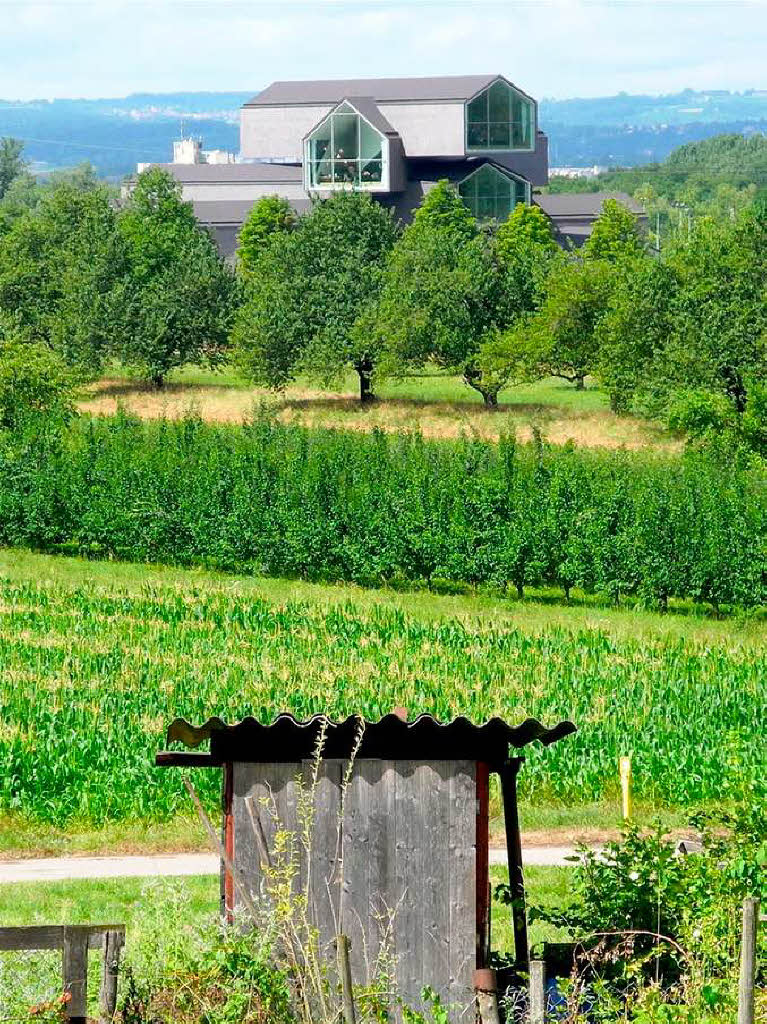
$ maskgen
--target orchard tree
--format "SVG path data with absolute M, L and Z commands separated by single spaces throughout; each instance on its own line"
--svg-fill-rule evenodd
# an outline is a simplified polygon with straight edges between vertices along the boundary
M 161 387 L 172 369 L 191 362 L 216 367 L 223 361 L 238 299 L 238 289 L 234 274 L 218 254 L 211 236 L 199 226 L 190 203 L 182 201 L 181 186 L 169 173 L 153 167 L 139 175 L 128 202 L 117 219 L 118 232 L 125 248 L 127 268 L 114 313 L 118 328 L 112 351 L 114 355 L 156 387 Z
M 260 255 L 275 233 L 292 231 L 296 224 L 296 217 L 287 199 L 275 195 L 267 195 L 260 198 L 251 209 L 239 234 L 237 256 L 239 270 L 246 277 L 253 274 Z
M 115 290 L 126 269 L 123 247 L 116 231 L 115 217 L 109 192 L 100 186 L 83 188 L 67 183 L 50 188 L 41 194 L 36 204 L 13 219 L 0 244 L 0 310 L 14 311 L 20 326 L 34 340 L 44 342 L 84 374 L 93 374 L 97 371 L 113 340 L 115 325 L 113 310 Z
M 586 376 L 594 372 L 599 364 L 599 323 L 606 310 L 612 285 L 612 266 L 604 260 L 575 259 L 560 263 L 549 278 L 546 296 L 538 312 L 528 322 L 527 328 L 537 337 L 537 342 L 531 342 L 531 349 L 540 352 L 540 368 L 543 373 L 561 378 L 575 384 L 578 390 L 584 390 Z
M 604 201 L 602 211 L 595 222 L 591 234 L 582 249 L 587 258 L 613 261 L 640 256 L 646 251 L 646 244 L 636 216 L 626 207 L 613 198 L 609 198 Z
M 538 307 L 545 291 L 546 280 L 557 260 L 562 258 L 562 252 L 553 237 L 550 220 L 539 207 L 518 202 L 505 222 L 500 225 L 494 237 L 494 252 L 502 278 L 502 285 L 505 294 L 506 314 L 510 319 L 532 311 Z
M 259 257 L 258 272 L 248 282 L 247 298 L 237 317 L 233 338 L 239 364 L 253 380 L 279 390 L 301 372 L 327 384 L 350 366 L 358 375 L 362 403 L 373 398 L 373 380 L 381 349 L 380 337 L 357 325 L 369 323 L 368 312 L 378 295 L 385 265 L 399 232 L 391 214 L 366 193 L 344 190 L 315 202 L 310 212 L 298 220 L 293 231 L 275 233 Z
M 397 374 L 431 361 L 444 368 L 461 374 L 468 385 L 481 393 L 487 406 L 495 406 L 502 381 L 495 358 L 479 361 L 477 357 L 484 341 L 490 342 L 490 333 L 495 329 L 501 291 L 491 246 L 455 188 L 443 179 L 428 194 L 395 247 L 388 264 L 379 301 L 363 326 L 367 334 L 375 334 L 385 353 L 386 369 Z

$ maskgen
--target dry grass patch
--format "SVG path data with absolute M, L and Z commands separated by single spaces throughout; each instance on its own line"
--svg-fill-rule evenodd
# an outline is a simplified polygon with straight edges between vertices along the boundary
M 387 432 L 417 430 L 428 438 L 455 439 L 466 433 L 491 441 L 513 430 L 522 442 L 530 440 L 537 425 L 551 443 L 563 444 L 569 441 L 585 447 L 640 449 L 650 447 L 669 451 L 679 448 L 681 443 L 652 424 L 637 418 L 616 415 L 586 399 L 580 408 L 574 401 L 558 404 L 552 402 L 520 401 L 513 395 L 490 412 L 467 394 L 465 401 L 387 395 L 363 408 L 353 390 L 324 391 L 304 386 L 291 386 L 278 395 L 261 388 L 209 383 L 170 383 L 160 391 L 117 379 L 104 379 L 94 386 L 80 407 L 83 411 L 99 415 L 113 415 L 121 407 L 142 418 L 180 418 L 192 412 L 209 422 L 239 424 L 261 405 L 270 408 L 280 422 L 309 427 L 367 431 L 377 428 Z M 423 390 L 429 390 L 428 377 Z

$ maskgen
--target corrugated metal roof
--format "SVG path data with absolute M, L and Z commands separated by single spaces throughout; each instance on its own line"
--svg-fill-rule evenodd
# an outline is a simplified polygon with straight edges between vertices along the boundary
M 277 163 L 198 164 L 186 164 L 166 163 L 151 165 L 167 171 L 183 184 L 228 184 L 301 182 L 303 178 L 302 166 Z
M 345 758 L 350 756 L 362 723 L 364 730 L 357 757 L 366 758 L 424 760 L 473 760 L 496 764 L 502 763 L 508 756 L 510 746 L 520 748 L 536 740 L 548 745 L 576 731 L 574 724 L 566 720 L 546 729 L 537 719 L 529 718 L 517 726 L 510 726 L 498 716 L 481 725 L 475 725 L 463 715 L 443 724 L 429 714 L 421 714 L 412 722 L 405 721 L 394 714 L 389 714 L 377 721 L 363 721 L 356 715 L 337 722 L 319 714 L 302 722 L 289 714 L 281 714 L 268 726 L 251 717 L 230 725 L 215 716 L 198 728 L 181 718 L 173 722 L 167 732 L 167 743 L 179 742 L 192 749 L 209 740 L 211 755 L 216 762 L 235 761 L 274 763 L 296 761 L 314 756 L 323 725 L 326 729 L 322 755 L 326 758 Z
M 547 215 L 554 218 L 561 217 L 598 217 L 602 211 L 604 203 L 607 199 L 615 199 L 634 213 L 638 215 L 645 215 L 644 208 L 628 194 L 620 192 L 586 192 L 582 193 L 568 193 L 535 195 L 534 201 Z
M 345 97 L 358 96 L 369 96 L 379 102 L 458 100 L 465 101 L 498 78 L 498 74 L 482 75 L 337 80 L 276 81 L 246 103 L 246 107 L 269 105 L 300 104 L 335 104 Z

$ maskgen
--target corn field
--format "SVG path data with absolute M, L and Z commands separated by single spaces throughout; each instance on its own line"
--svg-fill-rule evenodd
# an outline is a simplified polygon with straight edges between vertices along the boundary
M 690 453 L 686 457 L 517 445 L 512 437 L 495 444 L 468 439 L 457 442 L 428 442 L 417 435 L 356 434 L 282 426 L 261 417 L 242 427 L 207 425 L 198 420 L 143 423 L 121 417 L 80 420 L 60 437 L 6 443 L 0 450 L 0 544 L 26 546 L 42 551 L 212 567 L 261 575 L 347 581 L 367 585 L 487 586 L 522 594 L 528 587 L 550 587 L 568 594 L 575 588 L 662 607 L 676 598 L 722 607 L 763 605 L 767 599 L 767 489 L 763 470 Z
M 468 619 L 432 617 L 390 606 L 281 600 L 236 592 L 236 585 L 195 583 L 100 587 L 78 581 L 39 581 L 32 570 L 0 577 L 0 811 L 20 811 L 44 821 L 166 819 L 186 804 L 177 774 L 154 768 L 153 754 L 164 746 L 164 728 L 178 715 L 199 723 L 213 713 L 233 721 L 249 713 L 266 722 L 282 709 L 303 717 L 319 711 L 342 716 L 356 711 L 374 719 L 399 704 L 446 719 L 462 712 L 478 722 L 498 713 L 514 723 L 532 715 L 549 724 L 571 717 L 580 732 L 546 750 L 530 746 L 522 775 L 525 796 L 531 800 L 591 801 L 614 792 L 619 754 L 633 753 L 636 796 L 678 807 L 706 800 L 720 800 L 764 786 L 767 721 L 767 675 L 759 648 L 748 642 L 712 642 L 672 636 L 650 637 L 613 635 L 606 629 L 546 626 L 524 630 L 489 616 Z M 218 797 L 218 772 L 200 772 L 196 779 L 212 807 Z

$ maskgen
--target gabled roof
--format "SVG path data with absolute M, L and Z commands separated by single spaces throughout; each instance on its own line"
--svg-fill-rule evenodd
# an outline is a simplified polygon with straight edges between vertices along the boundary
M 398 138 L 399 134 L 380 111 L 372 97 L 347 97 L 342 98 L 337 104 L 314 125 L 304 137 L 305 139 L 312 135 L 338 108 L 346 104 L 352 107 L 380 133 L 391 138 Z
M 510 745 L 519 748 L 536 740 L 548 745 L 576 731 L 572 722 L 563 721 L 550 729 L 531 717 L 514 728 L 498 717 L 477 726 L 462 715 L 444 724 L 428 714 L 421 714 L 413 721 L 405 721 L 392 713 L 376 721 L 364 721 L 356 715 L 337 722 L 319 714 L 302 722 L 289 714 L 281 714 L 268 726 L 251 717 L 230 725 L 217 718 L 212 718 L 198 728 L 179 718 L 168 728 L 167 743 L 180 742 L 188 747 L 196 747 L 209 740 L 213 762 L 238 761 L 268 763 L 291 762 L 313 757 L 320 737 L 324 734 L 322 756 L 326 758 L 348 758 L 357 745 L 360 729 L 364 727 L 357 753 L 362 758 L 429 760 L 475 760 L 497 765 L 507 760 Z M 184 757 L 168 752 L 157 754 L 157 763 L 161 765 L 184 763 Z
M 471 98 L 501 76 L 497 74 L 483 75 L 335 80 L 289 81 L 276 81 L 246 103 L 245 107 L 276 105 L 336 104 L 346 97 L 357 96 L 371 97 L 377 102 L 428 101 L 465 101 Z

